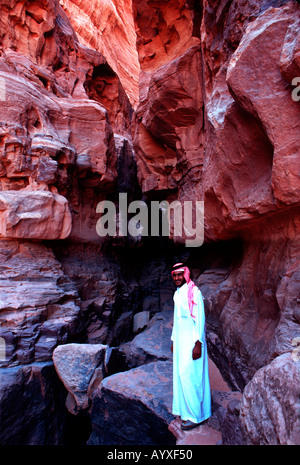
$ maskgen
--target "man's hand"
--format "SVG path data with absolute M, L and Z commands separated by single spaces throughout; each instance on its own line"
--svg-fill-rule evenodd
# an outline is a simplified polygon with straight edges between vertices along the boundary
M 195 345 L 193 349 L 192 356 L 193 360 L 196 360 L 200 358 L 201 356 L 202 351 L 201 348 L 201 343 L 200 341 L 196 341 Z

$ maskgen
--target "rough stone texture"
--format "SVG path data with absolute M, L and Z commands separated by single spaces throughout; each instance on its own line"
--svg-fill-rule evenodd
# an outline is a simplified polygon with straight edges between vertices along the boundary
M 300 112 L 299 105 L 291 97 L 291 88 L 281 75 L 279 66 L 284 43 L 289 28 L 299 26 L 299 6 L 289 4 L 285 8 L 268 10 L 247 28 L 247 33 L 242 39 L 228 66 L 226 79 L 230 90 L 234 97 L 241 107 L 259 119 L 274 149 L 273 156 L 271 182 L 274 199 L 288 205 L 292 205 L 299 202 L 299 173 L 300 167 L 298 138 L 299 130 L 298 124 L 295 124 L 299 118 Z M 268 54 L 263 53 L 263 47 L 266 42 L 272 43 L 272 48 Z M 268 87 L 272 81 L 272 97 L 271 102 Z M 254 52 L 260 50 L 259 54 Z
M 171 190 L 175 189 L 180 181 L 188 172 L 192 170 L 196 179 L 199 178 L 199 171 L 203 161 L 203 154 L 200 131 L 203 123 L 203 105 L 201 71 L 201 61 L 200 46 L 196 45 L 181 56 L 161 67 L 152 74 L 145 99 L 140 101 L 140 105 L 135 115 L 135 119 L 141 123 L 134 126 L 136 131 L 134 137 L 137 158 L 138 178 L 144 192 L 150 194 L 154 191 Z
M 288 353 L 279 356 L 269 364 L 257 371 L 253 378 L 246 387 L 242 396 L 240 417 L 244 435 L 245 435 L 247 444 L 291 445 L 300 445 L 299 403 L 300 393 L 299 389 L 300 381 L 299 359 Z
M 189 26 L 185 28 L 194 39 L 188 43 L 179 27 L 168 27 L 171 18 L 176 18 L 176 25 L 181 23 L 184 6 L 180 3 L 172 4 L 173 16 L 166 14 L 171 3 L 166 6 L 151 2 L 150 15 L 161 19 L 155 23 L 143 22 L 141 13 L 142 3 L 135 2 L 138 43 L 138 48 L 142 71 L 140 83 L 140 102 L 136 112 L 134 142 L 137 155 L 138 174 L 144 194 L 149 198 L 189 200 L 194 199 L 205 200 L 205 241 L 210 242 L 231 239 L 235 240 L 239 253 L 232 249 L 232 261 L 226 268 L 213 263 L 199 276 L 197 282 L 205 297 L 209 349 L 226 379 L 234 389 L 243 389 L 259 368 L 267 364 L 278 355 L 293 351 L 293 343 L 299 335 L 298 299 L 299 291 L 299 260 L 297 252 L 299 248 L 299 154 L 298 141 L 300 114 L 299 104 L 293 100 L 291 82 L 299 71 L 299 5 L 295 2 L 232 2 L 204 1 L 197 12 L 194 4 L 192 15 L 185 14 L 184 18 Z M 182 98 L 186 95 L 184 81 L 189 79 L 192 51 L 196 49 L 200 37 L 200 55 L 194 87 L 188 86 L 189 95 L 188 104 L 198 110 L 203 109 L 201 117 L 195 116 L 190 128 L 182 128 L 175 118 L 178 104 L 185 109 Z M 165 51 L 161 53 L 153 44 L 162 39 L 162 30 L 164 34 Z M 183 68 L 176 67 L 179 62 L 186 63 Z M 177 88 L 173 83 L 173 76 L 177 77 Z M 184 123 L 190 119 L 185 114 Z
M 60 4 L 66 12 L 77 35 L 82 43 L 88 47 L 96 50 L 104 55 L 112 68 L 120 78 L 121 82 L 129 97 L 132 105 L 135 107 L 138 100 L 138 79 L 140 67 L 136 47 L 136 36 L 132 13 L 132 0 L 111 0 L 107 1 L 95 0 L 87 2 L 83 2 L 78 0 L 61 0 Z
M 7 350 L 6 364 L 51 359 L 51 352 L 58 343 L 64 343 L 83 329 L 79 324 L 80 300 L 76 288 L 64 273 L 49 247 L 41 243 L 24 241 L 59 240 L 69 238 L 74 241 L 101 241 L 96 232 L 96 204 L 115 189 L 118 170 L 122 169 L 124 177 L 128 171 L 127 164 L 132 163 L 132 152 L 128 132 L 132 111 L 131 106 L 118 77 L 101 54 L 80 44 L 68 18 L 57 0 L 27 2 L 29 1 L 1 3 L 0 80 L 1 93 L 0 116 L 0 235 L 12 242 L 1 240 L 2 263 L 1 322 Z M 108 308 L 107 288 L 102 287 Z M 108 286 L 115 287 L 115 281 Z M 85 311 L 83 318 L 89 315 Z
M 241 393 L 237 393 L 240 394 L 228 402 L 226 409 L 222 409 L 222 406 L 219 410 L 218 413 L 220 428 L 222 435 L 222 444 L 227 445 L 244 445 L 245 443 L 242 431 L 240 416 L 240 405 Z
M 59 168 L 66 171 L 69 166 L 75 163 L 77 154 L 80 156 L 85 155 L 89 161 L 89 167 L 92 172 L 99 174 L 99 182 L 102 176 L 103 181 L 112 182 L 115 176 L 116 156 L 108 160 L 114 149 L 114 144 L 111 126 L 107 123 L 107 111 L 97 102 L 88 100 L 82 83 L 78 99 L 61 98 L 37 82 L 35 74 L 31 69 L 31 63 L 28 59 L 24 61 L 23 56 L 15 52 L 7 55 L 10 66 L 1 58 L 1 78 L 5 80 L 6 100 L 2 102 L 0 116 L 1 126 L 2 158 L 2 178 L 18 177 L 19 181 L 23 180 L 32 185 L 42 186 L 55 184 L 59 177 Z M 49 80 L 54 87 L 56 78 L 50 73 L 45 79 Z M 26 70 L 23 75 L 15 76 L 19 68 Z M 98 138 L 94 136 L 94 131 L 102 132 L 102 137 Z M 74 94 L 71 89 L 66 88 L 64 97 L 68 96 L 67 92 Z
M 170 349 L 171 345 L 171 336 L 173 321 L 173 312 L 167 311 L 157 313 L 157 314 L 151 319 L 146 328 L 146 329 L 139 334 L 131 341 L 121 345 L 119 350 L 126 355 L 126 362 L 130 368 L 139 366 L 153 361 L 164 360 L 172 360 L 172 354 Z
M 72 220 L 70 212 L 68 208 L 67 201 L 63 196 L 46 191 L 37 190 L 33 191 L 24 189 L 20 191 L 6 191 L 0 192 L 0 220 L 1 224 L 0 231 L 0 236 L 21 239 L 65 239 L 70 233 L 72 224 Z
M 133 319 L 133 332 L 136 333 L 137 333 L 144 329 L 147 325 L 149 321 L 150 313 L 149 311 L 144 311 L 136 314 Z
M 243 440 L 241 437 L 241 430 L 239 418 L 239 405 L 241 396 L 241 392 L 231 392 L 225 384 L 215 365 L 209 359 L 209 366 L 210 380 L 212 399 L 212 416 L 202 424 L 194 429 L 189 431 L 182 431 L 180 427 L 180 420 L 176 419 L 170 423 L 169 428 L 177 438 L 176 445 L 224 445 L 228 444 L 235 445 L 243 445 Z M 220 391 L 221 388 L 226 390 Z
M 242 389 L 258 369 L 279 354 L 292 349 L 292 340 L 300 334 L 296 312 L 299 281 L 296 270 L 299 265 L 296 251 L 299 244 L 299 163 L 297 135 L 299 131 L 299 104 L 292 99 L 290 82 L 295 73 L 298 54 L 298 36 L 299 6 L 294 2 L 274 2 L 272 6 L 250 2 L 205 2 L 197 13 L 194 5 L 192 15 L 183 14 L 192 42 L 187 42 L 180 27 L 168 28 L 170 17 L 180 23 L 185 5 L 172 3 L 173 15 L 167 15 L 169 6 L 153 3 L 151 14 L 165 19 L 159 23 L 155 32 L 151 29 L 152 24 L 143 24 L 140 15 L 135 18 L 138 29 L 138 49 L 142 69 L 140 102 L 136 112 L 134 142 L 137 155 L 138 174 L 144 194 L 149 198 L 189 200 L 194 199 L 205 200 L 205 241 L 213 242 L 230 239 L 241 240 L 243 251 L 236 264 L 234 260 L 217 285 L 206 284 L 207 274 L 200 278 L 208 293 L 208 328 L 210 332 L 210 349 L 221 368 L 234 388 Z M 162 36 L 161 29 L 165 34 L 166 54 L 154 54 L 154 43 Z M 219 269 L 211 265 L 209 273 L 218 275 Z M 272 43 L 272 53 L 263 51 L 268 43 Z M 189 81 L 192 68 L 196 77 L 191 85 Z M 136 11 L 141 12 L 141 2 L 134 2 Z M 289 298 L 284 297 L 285 286 L 289 287 Z M 178 109 L 184 113 L 184 119 L 180 121 Z M 176 41 L 172 35 L 176 28 Z M 190 118 L 186 113 L 188 104 Z
M 176 444 L 177 446 L 186 445 L 186 446 L 191 445 L 197 446 L 206 445 L 220 445 L 221 441 L 221 436 L 220 432 L 210 427 L 206 423 L 194 429 L 184 433 L 181 429 L 181 424 L 180 420 L 175 420 L 171 423 L 170 428 L 177 439 Z
M 65 214 L 57 215 L 57 235 L 51 231 L 55 226 L 49 219 L 44 221 L 49 234 L 43 233 L 41 239 L 60 239 L 69 236 L 74 240 L 100 242 L 96 230 L 96 205 L 116 188 L 119 165 L 123 164 L 124 148 L 128 140 L 127 154 L 128 162 L 131 156 L 129 128 L 132 114 L 132 107 L 118 77 L 102 54 L 79 43 L 68 18 L 57 0 L 29 2 L 25 1 L 1 5 L 1 27 L 2 31 L 0 65 L 1 96 L 0 115 L 0 188 L 4 196 L 6 191 L 18 191 L 21 196 L 37 196 L 36 190 L 50 191 L 58 203 L 57 194 L 65 198 Z M 63 224 L 63 219 L 66 223 L 61 233 L 59 223 Z M 72 216 L 72 231 L 70 227 L 70 212 Z M 52 216 L 50 205 L 45 205 Z M 24 237 L 20 231 L 18 237 Z M 41 238 L 36 235 L 30 238 Z M 21 229 L 24 222 L 19 223 Z
M 0 268 L 1 272 L 0 287 L 1 297 L 0 302 L 1 336 L 5 341 L 6 351 L 5 360 L 1 362 L 2 367 L 14 364 L 26 364 L 35 361 L 52 361 L 52 351 L 57 344 L 61 344 L 82 331 L 83 321 L 81 317 L 77 291 L 74 285 L 63 272 L 61 267 L 50 248 L 37 242 L 23 242 L 1 239 Z
M 194 26 L 194 21 L 199 20 L 199 9 L 197 12 L 197 5 L 194 9 L 192 3 L 181 0 L 177 1 L 173 0 L 166 2 L 160 3 L 155 0 L 145 1 L 137 1 L 133 0 L 133 10 L 137 36 L 137 48 L 139 56 L 139 61 L 143 72 L 150 72 L 156 69 L 182 55 L 193 45 L 199 42 L 199 33 Z
M 64 404 L 66 395 L 65 390 L 62 386 L 57 377 L 52 363 L 48 362 L 46 363 L 37 363 L 30 365 L 1 369 L 0 384 L 0 439 L 1 445 L 9 445 L 13 446 L 28 445 L 54 445 L 63 443 L 65 419 Z
M 159 361 L 147 364 L 123 373 L 119 373 L 104 379 L 98 389 L 94 391 L 91 410 L 91 420 L 93 428 L 93 432 L 87 444 L 144 445 L 166 445 L 175 444 L 175 437 L 168 429 L 168 425 L 174 418 L 171 412 L 171 398 L 170 394 L 172 383 L 172 363 Z
M 300 39 L 299 30 L 300 18 L 298 17 L 294 23 L 289 26 L 285 37 L 281 55 L 280 60 L 280 70 L 282 75 L 287 82 L 291 83 L 295 77 L 299 77 L 300 71 L 300 59 L 299 55 L 300 43 L 299 45 Z
M 145 194 L 162 189 L 176 190 L 178 199 L 188 199 L 193 191 L 193 197 L 204 199 L 206 210 L 206 239 L 225 239 L 233 229 L 240 229 L 247 221 L 284 208 L 277 200 L 287 205 L 298 204 L 297 190 L 296 136 L 291 136 L 286 143 L 284 134 L 297 134 L 299 115 L 298 104 L 291 99 L 291 89 L 280 73 L 279 67 L 283 44 L 288 27 L 295 26 L 298 20 L 298 7 L 292 1 L 285 7 L 276 9 L 271 8 L 253 20 L 260 12 L 257 4 L 252 12 L 250 5 L 242 6 L 233 1 L 229 12 L 222 10 L 223 4 L 209 15 L 209 6 L 205 3 L 201 30 L 203 41 L 197 68 L 193 70 L 193 50 L 197 50 L 197 46 L 191 47 L 159 67 L 153 63 L 148 81 L 140 81 L 143 89 L 137 113 L 137 121 L 135 127 L 135 144 L 138 157 L 138 174 Z M 216 28 L 224 27 L 223 36 L 216 38 L 214 45 L 219 56 L 218 68 L 214 72 L 210 69 L 212 57 L 211 32 L 213 20 Z M 230 50 L 228 36 L 235 17 L 243 17 L 243 28 L 235 35 L 236 43 Z M 262 44 L 273 42 L 272 54 L 261 53 Z M 289 166 L 289 176 L 279 176 L 283 171 L 281 164 L 286 162 Z M 286 113 L 276 111 L 278 101 L 285 102 Z M 170 71 L 177 76 L 175 87 L 171 78 L 166 82 Z M 270 95 L 272 91 L 274 110 L 266 102 Z M 268 92 L 270 81 L 274 82 L 276 89 Z M 188 174 L 180 183 L 186 165 Z M 189 81 L 191 74 L 196 75 L 191 85 Z M 201 108 L 204 100 L 204 124 Z M 190 117 L 186 112 L 186 104 L 190 107 Z M 252 21 L 242 35 L 250 17 Z M 213 74 L 208 83 L 208 73 Z M 276 41 L 272 39 L 272 34 L 276 34 Z M 284 152 L 287 142 L 290 148 Z M 252 80 L 260 86 L 251 85 Z M 176 110 L 177 103 L 181 111 Z M 161 6 L 162 14 L 165 6 Z M 176 65 L 182 63 L 182 67 Z
M 299 220 L 283 216 L 277 225 L 264 223 L 262 227 L 253 229 L 254 238 L 250 237 L 243 244 L 243 252 L 236 265 L 232 267 L 206 271 L 196 280 L 206 299 L 208 340 L 212 356 L 217 361 L 223 375 L 234 389 L 243 389 L 258 369 L 268 363 L 279 354 L 293 350 L 293 340 L 299 336 L 299 320 L 297 315 L 299 284 L 299 264 L 296 251 L 299 247 Z
M 106 346 L 99 344 L 79 344 L 74 343 L 70 344 L 66 344 L 56 347 L 53 353 L 53 360 L 54 366 L 59 377 L 70 394 L 68 401 L 68 410 L 75 414 L 80 410 L 88 409 L 89 405 L 89 397 L 88 393 L 90 384 L 95 383 L 94 374 L 97 369 L 96 378 L 100 385 L 104 375 L 104 363 Z M 70 407 L 72 403 L 72 408 Z

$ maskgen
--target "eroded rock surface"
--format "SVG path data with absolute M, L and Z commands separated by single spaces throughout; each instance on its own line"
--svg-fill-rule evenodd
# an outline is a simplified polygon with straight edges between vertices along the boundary
M 22 445 L 49 445 L 62 444 L 64 440 L 65 414 L 64 413 L 65 391 L 62 385 L 58 379 L 53 366 L 52 362 L 50 362 L 6 368 L 1 368 L 0 387 L 0 417 L 1 445 L 19 446 Z
M 78 297 L 78 293 L 74 285 L 63 272 L 60 264 L 56 259 L 51 249 L 45 245 L 32 242 L 23 242 L 1 239 L 0 263 L 1 277 L 0 281 L 1 303 L 1 327 L 0 332 L 5 341 L 5 356 L 0 365 L 7 366 L 13 364 L 26 364 L 35 361 L 51 361 L 53 348 L 59 343 L 66 343 L 69 337 L 73 337 L 82 330 L 82 322 Z
M 120 78 L 121 82 L 129 97 L 132 105 L 135 107 L 138 101 L 138 80 L 140 67 L 136 47 L 136 35 L 132 12 L 132 0 L 119 1 L 115 0 L 104 1 L 98 0 L 86 2 L 82 2 L 77 0 L 62 0 L 60 3 L 68 16 L 75 31 L 81 42 L 90 49 L 94 49 L 103 54 L 112 68 Z
M 278 356 L 269 364 L 257 371 L 253 378 L 246 387 L 241 402 L 241 421 L 247 444 L 291 445 L 299 445 L 300 441 L 299 406 L 299 384 L 300 379 L 299 360 L 297 356 L 289 353 Z
M 94 375 L 99 384 L 104 376 L 105 370 L 104 365 L 106 346 L 99 344 L 66 344 L 56 347 L 53 353 L 53 362 L 57 373 L 69 393 L 67 401 L 67 406 L 68 410 L 75 414 L 80 410 L 86 410 L 89 406 L 89 388 L 93 381 Z
M 0 232 L 0 236 L 21 239 L 63 239 L 69 236 L 72 225 L 72 220 L 67 201 L 63 196 L 46 191 L 40 190 L 28 191 L 25 189 L 20 191 L 4 191 L 0 192 L 0 219 L 1 225 Z
M 93 427 L 93 432 L 88 442 L 90 444 L 118 444 L 122 445 L 175 444 L 175 437 L 168 429 L 168 425 L 174 418 L 171 412 L 171 399 L 170 394 L 172 382 L 172 363 L 168 361 L 158 361 L 135 368 L 127 372 L 115 374 L 102 381 L 100 388 L 94 391 L 91 412 L 91 419 Z
M 172 354 L 170 349 L 171 345 L 171 337 L 173 322 L 173 311 L 165 311 L 158 313 L 151 319 L 146 328 L 146 329 L 139 334 L 131 341 L 121 345 L 120 347 L 120 351 L 125 354 L 127 363 L 129 367 L 136 367 L 152 361 L 165 360 L 172 360 Z

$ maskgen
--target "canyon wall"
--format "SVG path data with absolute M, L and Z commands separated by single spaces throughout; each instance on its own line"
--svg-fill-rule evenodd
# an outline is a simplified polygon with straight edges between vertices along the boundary
M 132 12 L 132 0 L 101 0 L 89 2 L 83 2 L 79 0 L 61 0 L 59 3 L 66 12 L 71 23 L 81 43 L 90 48 L 96 50 L 105 56 L 109 64 L 118 76 L 126 92 L 133 107 L 136 107 L 138 101 L 139 61 L 136 46 L 136 37 Z
M 238 264 L 221 277 L 216 274 L 216 282 L 210 294 L 209 283 L 213 269 L 199 276 L 199 285 L 207 287 L 209 335 L 214 353 L 219 351 L 237 374 L 232 383 L 242 389 L 258 368 L 268 363 L 277 356 L 292 349 L 293 340 L 299 333 L 298 297 L 299 287 L 299 140 L 299 102 L 292 98 L 292 80 L 299 75 L 299 6 L 294 2 L 219 2 L 209 1 L 197 6 L 195 2 L 167 2 L 162 5 L 154 2 L 134 2 L 135 19 L 137 26 L 137 45 L 141 64 L 140 101 L 134 116 L 134 146 L 136 151 L 139 181 L 145 196 L 184 200 L 195 199 L 204 200 L 205 216 L 205 239 L 207 243 L 225 240 L 241 240 L 243 251 Z M 142 11 L 148 11 L 152 21 L 145 21 Z
M 249 1 L 122 1 L 24 0 L 1 3 L 0 21 L 0 298 L 1 340 L 5 348 L 1 363 L 2 418 L 0 422 L 2 443 L 63 443 L 64 418 L 57 411 L 67 393 L 59 387 L 51 366 L 53 349 L 68 342 L 85 342 L 117 346 L 133 337 L 132 323 L 135 315 L 147 310 L 151 315 L 172 305 L 173 286 L 168 271 L 175 260 L 186 259 L 205 298 L 208 343 L 211 356 L 232 388 L 246 392 L 241 405 L 240 421 L 247 443 L 294 443 L 298 440 L 288 418 L 298 405 L 289 399 L 281 419 L 285 434 L 273 427 L 278 419 L 267 419 L 274 436 L 264 435 L 255 418 L 263 401 L 272 407 L 275 397 L 273 383 L 263 386 L 264 373 L 283 370 L 287 356 L 296 374 L 290 383 L 291 399 L 296 399 L 299 331 L 300 160 L 299 147 L 300 108 L 293 82 L 300 74 L 299 5 L 294 1 L 275 0 Z M 98 202 L 108 199 L 118 204 L 118 194 L 124 192 L 130 200 L 204 200 L 204 246 L 185 248 L 185 236 L 167 239 L 122 237 L 102 238 L 96 232 Z M 16 402 L 16 386 L 23 386 L 26 392 L 38 393 L 42 407 L 36 430 L 25 435 L 22 425 L 11 432 L 10 406 Z M 53 412 L 47 434 L 43 428 L 49 401 Z M 256 387 L 259 392 L 255 406 L 249 401 Z M 45 399 L 45 389 L 52 393 L 49 400 Z

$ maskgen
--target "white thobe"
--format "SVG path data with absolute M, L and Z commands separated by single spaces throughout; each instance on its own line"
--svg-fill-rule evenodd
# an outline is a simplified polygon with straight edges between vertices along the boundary
M 187 284 L 185 283 L 174 292 L 174 318 L 173 329 L 171 339 L 173 342 L 173 396 L 172 413 L 181 417 L 182 420 L 189 420 L 195 423 L 200 423 L 211 416 L 211 398 L 208 367 L 208 361 L 207 348 L 205 336 L 205 317 L 203 299 L 200 291 L 196 286 L 194 289 L 194 300 L 196 304 L 193 307 L 193 315 L 195 315 L 195 321 L 191 316 L 188 304 L 187 291 Z M 201 343 L 202 354 L 199 359 L 193 361 L 192 354 L 195 343 L 198 339 Z

